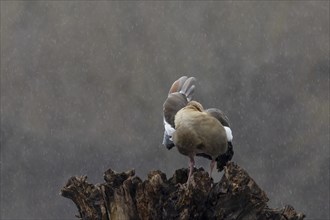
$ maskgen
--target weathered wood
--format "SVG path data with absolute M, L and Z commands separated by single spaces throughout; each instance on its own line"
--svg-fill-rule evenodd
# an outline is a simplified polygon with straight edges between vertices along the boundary
M 225 168 L 223 178 L 217 183 L 213 183 L 207 172 L 202 169 L 195 169 L 191 181 L 190 186 L 186 184 L 188 173 L 188 169 L 177 169 L 171 178 L 167 179 L 166 175 L 160 171 L 151 171 L 148 176 L 147 180 L 143 181 L 135 175 L 134 170 L 118 173 L 110 169 L 106 171 L 104 175 L 105 183 L 94 185 L 86 182 L 87 176 L 77 177 L 71 177 L 61 191 L 61 195 L 72 200 L 78 208 L 79 214 L 78 218 L 84 219 L 116 220 L 179 219 L 211 219 L 234 220 L 238 219 L 251 220 L 297 220 L 304 219 L 305 215 L 297 212 L 289 205 L 279 209 L 272 209 L 267 206 L 268 198 L 264 191 L 260 189 L 253 179 L 249 176 L 247 172 L 236 164 L 230 161 Z

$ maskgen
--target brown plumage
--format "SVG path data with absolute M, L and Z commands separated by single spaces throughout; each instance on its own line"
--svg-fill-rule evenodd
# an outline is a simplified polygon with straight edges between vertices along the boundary
M 164 118 L 163 118 L 165 130 L 164 133 L 163 144 L 169 149 L 176 146 L 181 154 L 188 156 L 190 158 L 189 163 L 190 170 L 188 180 L 189 182 L 194 165 L 194 156 L 201 156 L 211 160 L 210 169 L 210 177 L 216 161 L 218 170 L 221 171 L 229 160 L 230 161 L 233 155 L 233 150 L 231 142 L 232 138 L 231 130 L 229 127 L 228 119 L 220 109 L 213 108 L 205 110 L 199 102 L 191 101 L 195 87 L 195 78 L 183 76 L 174 82 L 171 87 L 167 98 L 164 103 L 163 108 Z
M 194 77 L 187 78 L 189 77 L 183 76 L 174 82 L 170 88 L 168 96 L 163 105 L 164 115 L 165 120 L 173 127 L 175 126 L 174 123 L 174 118 L 176 113 L 181 109 L 186 106 L 191 99 L 194 91 L 195 86 L 192 84 L 196 81 Z
M 189 157 L 190 159 L 190 170 L 188 180 L 189 182 L 191 176 L 194 165 L 194 158 L 197 154 L 202 153 L 207 155 L 211 157 L 210 172 L 211 176 L 214 167 L 216 158 L 227 151 L 228 143 L 225 130 L 222 124 L 216 118 L 205 112 L 201 104 L 195 101 L 190 101 L 187 106 L 178 111 L 175 117 L 175 131 L 173 134 L 173 141 L 175 145 L 180 153 Z
M 163 108 L 163 114 L 164 114 L 163 118 L 165 129 L 164 133 L 163 144 L 169 149 L 175 146 L 172 140 L 171 141 L 173 131 L 175 127 L 174 123 L 174 119 L 177 112 L 188 104 L 188 103 L 192 98 L 194 91 L 195 85 L 194 87 L 195 78 L 193 77 L 182 76 L 172 84 L 171 88 L 170 88 L 168 96 L 164 103 Z

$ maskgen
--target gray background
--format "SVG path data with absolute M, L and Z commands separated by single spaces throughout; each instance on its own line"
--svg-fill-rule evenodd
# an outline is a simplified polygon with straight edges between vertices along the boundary
M 329 1 L 199 2 L 185 2 L 23 1 L 1 1 L 1 219 L 72 219 L 77 212 L 73 203 L 58 194 L 69 177 L 76 175 L 87 175 L 92 183 L 102 182 L 102 174 L 109 167 L 121 172 L 135 167 L 138 176 L 145 178 L 149 170 L 160 169 L 170 177 L 175 169 L 187 167 L 188 159 L 178 153 L 176 149 L 169 151 L 160 145 L 163 133 L 162 116 L 162 104 L 173 81 L 182 75 L 195 76 L 198 80 L 195 98 L 206 107 L 217 107 L 225 111 L 231 121 L 234 137 L 235 154 L 233 160 L 246 169 L 270 198 L 270 207 L 281 207 L 289 203 L 307 215 L 308 219 L 329 219 Z M 197 165 L 208 169 L 209 161 L 199 158 Z M 214 176 L 217 181 L 221 178 L 221 173 Z

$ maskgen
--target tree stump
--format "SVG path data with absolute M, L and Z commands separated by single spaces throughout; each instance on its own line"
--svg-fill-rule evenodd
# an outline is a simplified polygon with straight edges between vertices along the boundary
M 246 171 L 233 162 L 229 162 L 224 170 L 224 174 L 220 182 L 216 183 L 209 177 L 208 173 L 201 168 L 194 170 L 190 184 L 186 184 L 188 173 L 188 169 L 182 169 L 176 170 L 173 176 L 168 179 L 164 173 L 160 171 L 151 171 L 148 175 L 148 179 L 143 181 L 139 177 L 135 176 L 135 171 L 131 170 L 123 173 L 118 173 L 110 169 L 104 173 L 104 177 L 105 183 L 93 185 L 87 182 L 87 176 L 75 177 L 71 177 L 61 191 L 61 195 L 72 200 L 76 204 L 79 214 L 77 217 L 84 220 L 94 219 L 107 220 L 159 220 L 178 219 L 183 220 L 194 219 L 249 220 L 297 220 L 304 219 L 305 215 L 301 213 L 297 213 L 294 208 L 288 205 L 280 209 L 272 209 L 267 206 L 268 198 L 264 191 L 258 187 L 254 180 L 250 177 Z

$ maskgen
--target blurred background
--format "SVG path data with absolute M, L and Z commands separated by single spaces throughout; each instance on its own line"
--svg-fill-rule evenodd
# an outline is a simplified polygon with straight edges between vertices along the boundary
M 134 168 L 139 176 L 144 179 L 149 171 L 159 169 L 171 177 L 174 170 L 188 166 L 188 158 L 178 153 L 176 149 L 168 150 L 160 145 L 163 135 L 162 106 L 172 82 L 183 75 L 194 76 L 198 79 L 195 98 L 206 107 L 216 107 L 222 109 L 230 119 L 234 137 L 234 161 L 247 170 L 268 196 L 270 207 L 282 207 L 289 203 L 297 210 L 305 213 L 308 219 L 329 219 L 329 1 L 257 1 L 181 2 L 31 1 L 1 1 L 1 219 L 75 219 L 74 215 L 78 212 L 73 202 L 59 195 L 60 190 L 72 175 L 87 175 L 90 183 L 103 183 L 103 172 L 110 168 L 120 172 Z M 197 166 L 209 167 L 209 160 L 197 159 Z M 220 180 L 222 173 L 214 175 L 216 181 Z

